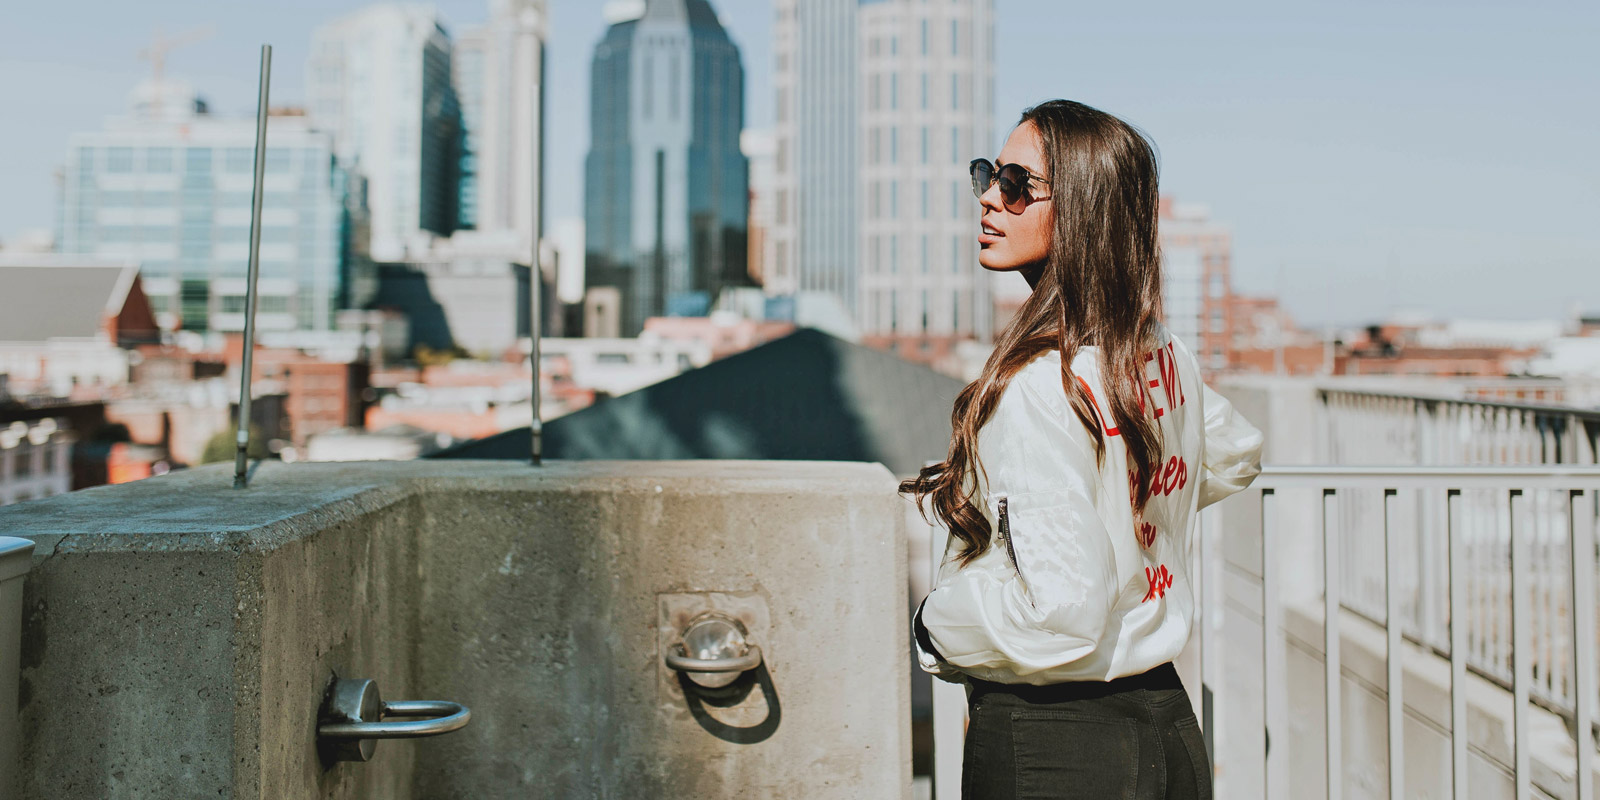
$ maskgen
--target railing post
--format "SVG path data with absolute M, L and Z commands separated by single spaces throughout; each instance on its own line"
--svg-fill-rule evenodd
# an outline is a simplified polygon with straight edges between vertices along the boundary
M 1285 678 L 1282 649 L 1277 644 L 1283 623 L 1278 580 L 1277 545 L 1275 531 L 1276 495 L 1272 488 L 1263 488 L 1260 495 L 1262 572 L 1263 716 L 1264 746 L 1263 781 L 1266 798 L 1287 798 L 1287 727 L 1279 718 L 1281 710 L 1276 701 L 1284 696 L 1283 687 Z M 1283 738 L 1275 747 L 1271 737 L 1275 730 Z
M 1397 494 L 1396 489 L 1385 489 L 1383 496 L 1383 516 L 1385 579 L 1386 682 L 1389 796 L 1393 800 L 1404 797 L 1403 680 L 1403 655 L 1402 636 L 1403 622 L 1400 611 L 1401 596 L 1399 554 L 1399 534 L 1393 520 Z
M 14 797 L 18 790 L 20 766 L 18 759 L 20 742 L 18 707 L 22 598 L 24 577 L 31 567 L 34 544 L 31 540 L 12 537 L 0 537 L 0 797 Z
M 1456 800 L 1468 800 L 1468 750 L 1469 736 L 1467 724 L 1466 676 L 1468 656 L 1467 634 L 1466 547 L 1465 536 L 1457 534 L 1457 523 L 1462 520 L 1462 499 L 1460 490 L 1452 489 L 1446 493 L 1446 535 L 1448 547 L 1449 573 L 1451 708 L 1452 797 Z
M 1325 687 L 1326 787 L 1328 800 L 1343 800 L 1341 669 L 1341 644 L 1340 621 L 1342 605 L 1341 598 L 1339 546 L 1335 528 L 1329 521 L 1331 501 L 1337 497 L 1336 490 L 1327 487 L 1322 491 L 1320 523 L 1324 556 L 1325 614 L 1324 649 L 1325 671 Z
M 1596 696 L 1595 525 L 1595 490 L 1569 492 L 1569 532 L 1571 547 L 1571 600 L 1574 648 L 1573 691 L 1575 716 L 1574 735 L 1577 758 L 1577 800 L 1596 800 L 1593 774 L 1595 749 L 1594 733 Z
M 1529 695 L 1532 678 L 1530 613 L 1529 604 L 1529 554 L 1525 521 L 1525 495 L 1519 488 L 1508 491 L 1508 522 L 1510 538 L 1512 585 L 1511 599 L 1512 619 L 1512 638 L 1511 657 L 1513 672 L 1514 773 L 1515 800 L 1531 800 L 1531 753 L 1529 747 Z

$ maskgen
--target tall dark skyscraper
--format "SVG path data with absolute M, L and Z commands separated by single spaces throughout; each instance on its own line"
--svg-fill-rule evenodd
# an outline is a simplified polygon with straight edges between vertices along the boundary
M 724 287 L 748 285 L 746 240 L 748 204 L 747 162 L 738 145 L 743 122 L 743 72 L 739 53 L 706 0 L 648 0 L 641 17 L 615 22 L 594 50 L 591 85 L 591 148 L 585 165 L 586 287 L 615 287 L 621 299 L 617 329 L 622 336 L 638 335 L 646 318 L 666 314 L 703 315 Z

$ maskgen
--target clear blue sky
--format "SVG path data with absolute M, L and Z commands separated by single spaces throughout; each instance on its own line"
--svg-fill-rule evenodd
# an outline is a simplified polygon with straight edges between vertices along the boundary
M 1521 318 L 1565 316 L 1575 305 L 1600 311 L 1600 3 L 1375 2 L 1067 3 L 1060 0 L 997 0 L 998 140 L 1024 105 L 1057 96 L 1080 100 L 1120 115 L 1148 131 L 1162 152 L 1164 190 L 1205 205 L 1235 232 L 1235 287 L 1246 293 L 1278 293 L 1304 323 L 1359 323 L 1405 307 L 1450 316 Z M 312 27 L 362 4 L 359 0 L 283 0 L 270 4 L 187 0 L 13 3 L 0 36 L 0 180 L 0 238 L 53 224 L 55 193 L 51 171 L 64 160 L 67 136 L 124 109 L 127 92 L 149 67 L 135 57 L 158 25 L 170 33 L 210 23 L 216 35 L 172 54 L 167 71 L 191 79 L 221 114 L 252 113 L 258 45 L 275 45 L 274 103 L 291 104 L 303 99 L 303 68 Z M 600 0 L 551 0 L 549 219 L 581 215 L 581 164 L 587 145 L 587 88 L 590 51 L 604 29 Z M 745 56 L 748 126 L 770 125 L 770 1 L 712 0 Z M 487 0 L 444 0 L 436 5 L 451 28 L 482 21 Z

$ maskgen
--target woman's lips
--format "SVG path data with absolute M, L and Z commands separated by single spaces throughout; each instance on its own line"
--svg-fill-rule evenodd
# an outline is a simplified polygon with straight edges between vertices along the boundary
M 1004 234 L 989 226 L 984 225 L 981 229 L 978 239 L 980 246 L 984 246 L 994 244 L 1004 238 Z

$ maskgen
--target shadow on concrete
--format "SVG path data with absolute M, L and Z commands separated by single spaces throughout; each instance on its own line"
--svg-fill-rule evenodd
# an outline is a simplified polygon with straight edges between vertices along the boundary
M 690 711 L 696 721 L 703 729 L 722 740 L 737 744 L 752 744 L 764 741 L 775 733 L 781 721 L 781 705 L 765 661 L 743 675 L 733 683 L 721 689 L 708 689 L 692 682 L 684 673 L 677 673 L 677 678 Z M 722 708 L 733 707 L 744 701 L 758 685 L 761 689 L 768 708 L 768 715 L 757 725 L 745 727 L 731 726 L 717 719 L 706 710 L 706 705 Z

